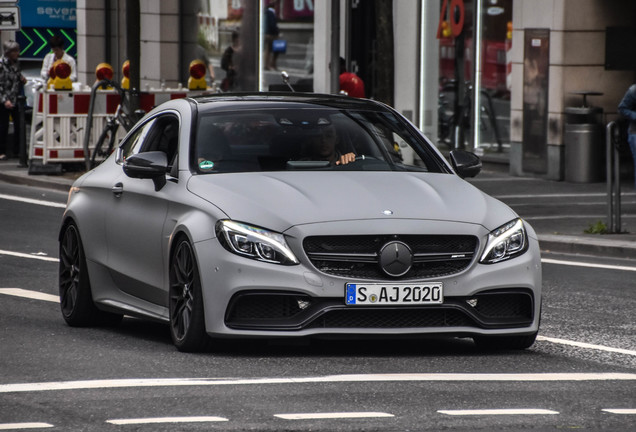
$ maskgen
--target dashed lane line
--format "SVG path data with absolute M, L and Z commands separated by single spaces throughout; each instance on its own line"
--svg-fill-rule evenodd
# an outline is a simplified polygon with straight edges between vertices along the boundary
M 475 409 L 471 410 L 439 410 L 436 412 L 443 414 L 454 416 L 464 416 L 487 415 L 556 415 L 560 412 L 546 409 Z
M 602 409 L 602 411 L 614 414 L 627 415 L 636 415 L 636 409 L 619 409 L 613 408 L 615 409 Z
M 191 417 L 171 417 L 149 418 L 114 419 L 107 420 L 106 423 L 117 425 L 131 425 L 154 424 L 177 423 L 195 423 L 218 422 L 225 422 L 230 421 L 226 418 L 213 416 L 195 416 Z
M 65 203 L 61 203 L 49 201 L 34 199 L 21 197 L 12 195 L 0 194 L 0 199 L 15 201 L 24 203 L 33 204 L 51 207 L 59 208 L 63 208 L 67 207 Z
M 40 253 L 30 254 L 10 251 L 4 250 L 0 250 L 0 255 L 5 255 L 17 257 L 21 258 L 34 259 L 51 262 L 59 262 L 59 258 L 50 257 L 45 254 Z
M 389 418 L 396 417 L 392 414 L 380 412 L 323 412 L 325 413 L 317 412 L 315 413 L 301 413 L 279 414 L 275 414 L 274 417 L 280 418 L 286 420 L 309 420 L 332 419 L 347 419 L 370 418 Z
M 632 266 L 613 265 L 607 264 L 593 263 L 589 263 L 577 261 L 558 260 L 556 259 L 542 258 L 540 262 L 547 264 L 551 264 L 567 266 L 584 267 L 591 268 L 604 269 L 624 271 L 636 271 L 636 267 Z
M 335 375 L 311 377 L 248 378 L 165 378 L 88 380 L 72 381 L 5 384 L 0 385 L 0 393 L 35 392 L 92 389 L 137 388 L 148 387 L 225 386 L 283 384 L 340 383 L 406 382 L 582 382 L 605 381 L 636 381 L 636 374 L 632 373 L 503 373 L 436 373 L 428 374 L 415 373 L 411 374 L 365 374 Z
M 51 424 L 45 423 L 5 423 L 0 425 L 0 430 L 20 430 L 33 429 L 50 428 L 55 427 Z
M 618 348 L 614 348 L 605 346 L 574 341 L 556 338 L 541 336 L 537 336 L 537 340 L 550 342 L 556 344 L 571 346 L 581 348 L 591 349 L 608 352 L 636 356 L 636 351 Z
M 35 291 L 21 289 L 19 288 L 0 288 L 0 294 L 3 294 L 18 297 L 38 300 L 59 303 L 59 296 L 55 295 L 48 294 Z

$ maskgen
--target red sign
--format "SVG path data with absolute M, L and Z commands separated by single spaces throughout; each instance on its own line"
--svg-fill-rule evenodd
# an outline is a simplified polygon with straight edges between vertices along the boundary
M 450 8 L 448 8 L 448 0 L 443 0 L 437 32 L 437 38 L 439 39 L 443 37 L 442 31 L 446 18 L 447 12 L 448 12 L 451 34 L 453 37 L 457 37 L 462 33 L 464 25 L 465 15 L 465 6 L 463 0 L 450 0 Z
M 292 21 L 300 19 L 308 19 L 313 18 L 314 12 L 314 0 L 292 0 L 290 1 L 285 1 L 281 3 L 282 7 L 282 11 L 280 18 L 286 21 Z

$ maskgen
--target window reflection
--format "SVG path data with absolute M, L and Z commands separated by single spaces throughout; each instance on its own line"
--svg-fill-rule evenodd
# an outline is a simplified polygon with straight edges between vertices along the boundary
M 255 91 L 262 90 L 289 91 L 288 87 L 282 82 L 280 71 L 286 70 L 290 77 L 290 82 L 297 91 L 313 91 L 313 60 L 314 2 L 309 0 L 265 0 L 261 2 L 249 0 L 202 0 L 198 20 L 198 43 L 209 64 L 209 77 L 214 79 L 214 88 L 223 91 Z M 258 4 L 263 4 L 263 10 L 258 10 Z M 263 34 L 256 34 L 259 27 Z

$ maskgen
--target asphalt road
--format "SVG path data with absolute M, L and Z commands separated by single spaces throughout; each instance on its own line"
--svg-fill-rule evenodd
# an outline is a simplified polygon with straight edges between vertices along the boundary
M 274 431 L 336 430 L 357 431 L 460 430 L 636 430 L 636 288 L 634 281 L 636 262 L 627 260 L 544 254 L 544 304 L 540 338 L 530 350 L 490 352 L 478 350 L 470 340 L 318 341 L 239 341 L 220 344 L 215 352 L 200 354 L 181 354 L 173 348 L 166 325 L 126 318 L 118 328 L 70 328 L 64 324 L 57 301 L 57 229 L 66 197 L 64 193 L 0 183 L 0 430 L 125 431 L 263 430 Z M 541 216 L 541 200 L 534 199 L 531 208 L 535 219 Z M 545 212 L 554 203 L 547 197 Z M 523 217 L 523 202 L 516 202 Z

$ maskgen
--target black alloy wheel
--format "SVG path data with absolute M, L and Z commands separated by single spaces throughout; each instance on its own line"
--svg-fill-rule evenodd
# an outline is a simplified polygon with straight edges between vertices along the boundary
M 205 330 L 205 324 L 201 283 L 194 253 L 191 245 L 186 238 L 180 238 L 171 255 L 169 278 L 170 282 L 169 297 L 170 330 L 173 342 L 179 351 L 188 352 L 194 352 L 206 350 L 209 346 L 210 340 Z
M 93 301 L 84 252 L 79 232 L 75 224 L 71 223 L 65 227 L 59 246 L 59 292 L 62 315 L 67 323 L 72 326 L 87 326 L 99 324 L 115 324 L 122 320 L 123 315 L 99 311 Z

